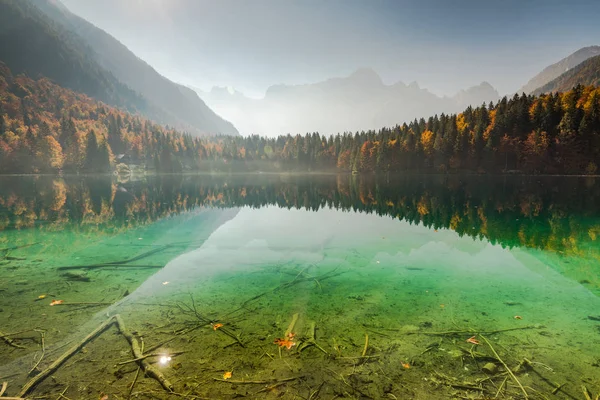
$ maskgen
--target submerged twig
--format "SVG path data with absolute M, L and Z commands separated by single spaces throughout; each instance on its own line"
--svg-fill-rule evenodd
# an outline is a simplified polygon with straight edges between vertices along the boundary
M 69 385 L 67 385 L 59 395 L 56 400 L 60 400 L 62 397 L 66 397 L 64 395 L 68 389 L 69 387 Z
M 101 324 L 81 341 L 68 350 L 39 374 L 34 377 L 24 385 L 18 395 L 18 396 L 22 397 L 29 393 L 34 387 L 49 376 L 55 371 L 68 359 L 76 353 L 88 343 L 113 324 L 115 323 L 115 317 L 111 317 Z
M 136 362 L 152 357 L 158 357 L 165 356 L 165 353 L 153 353 L 149 354 L 146 354 L 134 359 L 129 360 L 116 363 L 115 366 L 123 365 Z M 170 352 L 169 351 L 168 356 L 176 356 L 185 353 L 185 351 L 180 351 L 178 352 Z M 142 352 L 143 354 L 143 349 Z
M 134 379 L 131 384 L 130 389 L 128 393 L 128 397 L 126 398 L 130 399 L 134 388 L 136 383 L 138 379 L 141 368 L 141 367 L 142 366 L 138 365 Z M 144 342 L 142 338 L 141 340 L 141 353 L 145 352 L 144 351 Z
M 509 377 L 507 376 L 506 376 L 499 387 L 494 397 L 495 398 L 497 398 L 498 397 L 500 393 L 507 381 Z
M 225 382 L 231 384 L 268 384 L 291 381 L 302 378 L 304 376 L 298 376 L 296 377 L 286 378 L 282 379 L 260 380 L 229 380 L 218 378 L 214 378 L 212 379 L 216 381 Z
M 368 349 L 369 339 L 368 334 L 365 334 L 365 342 L 364 347 L 362 352 L 361 357 L 365 357 Z
M 174 387 L 172 383 L 166 379 L 162 373 L 157 369 L 151 365 L 144 359 L 139 361 L 140 365 L 146 374 L 151 377 L 157 380 L 164 388 L 170 392 L 174 391 Z M 127 330 L 123 321 L 120 315 L 116 314 L 114 317 L 117 323 L 120 332 L 127 340 L 130 344 L 134 357 L 138 358 L 142 357 L 141 351 L 137 340 L 130 331 Z
M 298 347 L 298 352 L 301 352 L 307 348 L 307 347 L 314 346 L 324 353 L 324 354 L 329 355 L 329 353 L 319 345 L 316 341 L 316 325 L 314 321 L 310 323 L 310 325 L 307 336 L 308 336 L 308 339 L 302 342 Z
M 519 387 L 523 393 L 526 400 L 527 398 L 528 400 L 528 394 L 525 389 L 522 385 L 521 383 L 508 366 L 500 357 L 492 345 L 487 338 L 482 335 L 481 336 L 481 337 L 486 343 L 496 358 L 504 367 L 511 377 Z
M 41 330 L 39 330 L 41 336 L 41 340 L 42 352 L 40 357 L 33 367 L 32 367 L 28 373 L 30 374 L 37 369 L 38 366 L 41 362 L 45 354 L 45 331 Z
M 27 348 L 26 347 L 16 344 L 13 340 L 8 337 L 11 335 L 4 334 L 4 333 L 0 331 L 0 338 L 9 345 L 15 348 L 23 349 Z
M 293 331 L 299 317 L 299 313 L 294 313 L 292 317 L 292 319 L 285 332 L 284 337 L 288 337 Z
M 171 245 L 166 245 L 160 247 L 141 254 L 137 256 L 121 261 L 94 264 L 90 265 L 70 266 L 60 267 L 56 269 L 61 270 L 84 269 L 95 269 L 109 267 L 121 267 L 125 266 L 133 268 L 161 268 L 165 266 L 149 265 L 125 265 L 132 262 L 137 261 L 168 249 Z
M 421 331 L 407 332 L 406 335 L 415 334 L 434 335 L 438 335 L 442 336 L 444 335 L 475 334 L 485 334 L 489 335 L 504 332 L 512 331 L 517 330 L 540 329 L 546 328 L 542 325 L 528 325 L 530 326 L 510 328 L 495 330 L 488 331 L 471 329 L 467 330 L 445 331 L 439 332 L 419 332 Z
M 68 303 L 62 302 L 64 303 L 56 303 L 52 305 L 55 306 L 97 306 L 112 305 L 115 303 L 113 302 L 66 302 Z
M 160 269 L 164 267 L 164 265 L 128 265 L 116 263 L 105 263 L 107 264 L 91 265 L 86 266 L 84 265 L 68 266 L 56 268 L 59 270 L 73 270 L 84 269 L 88 270 L 97 269 L 121 269 L 126 268 L 149 269 Z
M 194 314 L 199 321 L 204 325 L 212 325 L 215 321 L 208 318 L 199 313 L 198 309 L 196 307 L 195 301 L 192 294 L 190 292 L 191 305 L 181 302 L 176 303 L 176 305 L 182 312 Z M 217 330 L 235 340 L 235 343 L 239 344 L 241 347 L 245 347 L 244 343 L 241 340 L 240 335 L 236 333 L 232 330 L 224 326 L 222 326 Z M 191 331 L 192 330 L 198 327 L 192 327 Z
M 346 272 L 336 272 L 337 268 L 333 269 L 333 270 L 322 275 L 316 277 L 310 276 L 302 278 L 300 277 L 303 273 L 306 268 L 298 273 L 295 278 L 288 282 L 283 283 L 272 289 L 256 295 L 249 299 L 243 302 L 239 307 L 225 315 L 228 316 L 237 312 L 245 308 L 248 304 L 265 296 L 266 295 L 275 293 L 280 290 L 292 287 L 293 286 L 302 282 L 315 280 L 319 282 L 323 281 L 330 278 L 344 274 Z M 320 286 L 320 283 L 317 284 Z
M 22 397 L 29 393 L 33 388 L 57 370 L 62 364 L 85 346 L 89 342 L 93 340 L 112 325 L 116 324 L 120 332 L 127 340 L 131 347 L 134 357 L 138 358 L 142 356 L 138 342 L 131 332 L 127 330 L 125 325 L 120 315 L 116 314 L 102 323 L 82 340 L 68 350 L 52 363 L 44 370 L 34 377 L 24 385 L 18 395 Z M 163 374 L 154 367 L 142 359 L 139 363 L 141 367 L 147 375 L 155 379 L 168 391 L 173 391 L 173 385 L 165 378 Z

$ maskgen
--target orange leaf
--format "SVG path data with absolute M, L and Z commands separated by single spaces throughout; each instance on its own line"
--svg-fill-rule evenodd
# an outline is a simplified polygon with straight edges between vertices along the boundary
M 480 343 L 476 338 L 477 337 L 473 336 L 472 337 L 466 340 L 466 342 L 477 345 L 481 344 Z
M 215 330 L 215 331 L 224 325 L 221 323 L 217 323 L 213 325 L 213 330 Z
M 295 344 L 296 346 L 296 343 L 288 339 L 279 339 L 281 338 L 274 340 L 274 344 L 280 345 L 278 346 L 281 347 L 286 347 L 289 351 Z
M 58 305 L 63 304 L 64 300 L 52 300 L 52 303 L 51 301 L 50 306 Z
M 223 374 L 223 379 L 228 379 L 232 377 L 232 372 L 230 371 L 228 371 Z

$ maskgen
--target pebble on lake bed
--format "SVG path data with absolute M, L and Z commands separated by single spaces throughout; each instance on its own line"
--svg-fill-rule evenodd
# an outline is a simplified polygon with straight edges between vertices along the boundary
M 483 371 L 488 374 L 492 375 L 496 374 L 498 370 L 498 366 L 495 364 L 491 362 L 487 363 L 482 367 L 482 369 Z

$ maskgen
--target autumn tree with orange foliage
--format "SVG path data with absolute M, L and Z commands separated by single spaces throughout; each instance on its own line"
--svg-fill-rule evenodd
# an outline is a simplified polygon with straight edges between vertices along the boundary
M 216 136 L 199 138 L 162 126 L 91 99 L 86 96 L 60 87 L 44 78 L 33 80 L 23 75 L 13 76 L 5 65 L 0 63 L 0 173 L 73 172 L 108 173 L 119 164 L 157 172 L 208 171 L 321 171 L 375 173 L 386 172 L 436 172 L 457 173 L 466 171 L 486 173 L 595 174 L 600 166 L 600 88 L 577 86 L 572 91 L 535 96 L 522 94 L 500 99 L 497 103 L 468 108 L 456 115 L 441 114 L 391 127 L 325 137 L 316 132 L 267 138 L 256 135 L 245 137 Z

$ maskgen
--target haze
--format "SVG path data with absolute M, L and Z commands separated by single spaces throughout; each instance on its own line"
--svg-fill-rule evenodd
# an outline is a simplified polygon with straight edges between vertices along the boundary
M 61 0 L 70 9 L 113 35 L 166 77 L 184 84 L 205 90 L 218 86 L 234 88 L 251 97 L 262 97 L 269 86 L 282 83 L 289 84 L 309 83 L 348 75 L 360 67 L 369 67 L 377 71 L 386 84 L 415 81 L 437 95 L 452 95 L 462 89 L 487 81 L 502 94 L 512 93 L 543 68 L 582 47 L 598 43 L 600 26 L 597 22 L 600 7 L 597 1 L 476 1 L 358 1 L 354 0 L 304 1 L 279 0 L 275 1 L 139 0 Z

